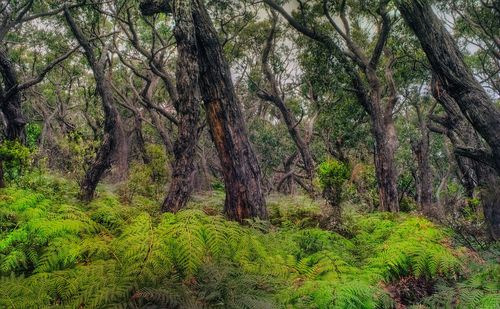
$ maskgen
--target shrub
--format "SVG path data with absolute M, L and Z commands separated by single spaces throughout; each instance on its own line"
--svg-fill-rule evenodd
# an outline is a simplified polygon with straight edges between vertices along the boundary
M 495 303 L 498 299 L 495 293 L 498 289 L 498 266 L 479 273 L 475 270 L 464 272 L 463 265 L 472 265 L 471 257 L 450 246 L 447 232 L 423 218 L 389 213 L 367 214 L 351 214 L 352 236 L 348 239 L 336 233 L 303 225 L 307 217 L 317 215 L 319 207 L 307 199 L 275 201 L 283 220 L 276 212 L 274 219 L 280 224 L 263 229 L 244 226 L 225 220 L 221 215 L 208 215 L 198 209 L 188 209 L 175 214 L 160 214 L 149 211 L 150 204 L 147 200 L 134 199 L 133 205 L 122 205 L 113 194 L 105 193 L 88 205 L 79 204 L 71 195 L 57 194 L 35 182 L 35 188 L 11 188 L 0 190 L 0 303 L 0 307 L 41 308 L 59 307 L 66 308 L 141 307 L 274 308 L 279 307 L 302 308 L 389 308 L 394 305 L 386 288 L 410 278 L 432 282 L 445 282 L 433 299 L 425 299 L 424 304 L 446 303 L 439 296 L 450 295 L 453 299 L 482 308 Z M 309 212 L 295 215 L 298 208 L 309 203 Z M 224 196 L 218 194 L 219 203 Z
M 12 141 L 4 140 L 0 145 L 0 162 L 2 162 L 3 166 L 5 180 L 10 181 L 17 180 L 22 174 L 25 169 L 29 166 L 30 154 L 30 149 L 24 146 L 18 141 Z

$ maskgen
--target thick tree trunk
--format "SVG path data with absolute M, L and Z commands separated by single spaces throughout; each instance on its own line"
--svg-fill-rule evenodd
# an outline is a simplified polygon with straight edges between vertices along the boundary
M 465 146 L 474 149 L 482 149 L 484 146 L 480 138 L 470 123 L 462 114 L 456 101 L 449 95 L 445 89 L 441 88 L 440 83 L 437 79 L 433 79 L 432 86 L 433 95 L 437 101 L 441 104 L 446 112 L 446 117 L 439 117 L 433 116 L 430 118 L 445 128 L 444 132 L 448 137 L 455 149 L 455 156 L 460 169 L 462 170 L 462 174 L 467 175 L 467 181 L 465 184 L 473 188 L 465 188 L 470 191 L 470 197 L 473 197 L 476 188 L 480 188 L 480 198 L 483 209 L 484 216 L 488 226 L 491 237 L 496 240 L 500 239 L 500 195 L 498 191 L 499 179 L 494 169 L 490 166 L 467 157 L 462 156 L 457 150 Z
M 216 31 L 204 6 L 203 1 L 199 0 L 194 0 L 194 18 L 199 49 L 200 87 L 204 103 L 211 135 L 219 155 L 223 171 L 225 185 L 226 197 L 224 210 L 228 217 L 241 222 L 245 219 L 254 217 L 267 218 L 267 213 L 261 183 L 261 171 L 248 137 L 246 126 L 234 88 L 229 67 L 222 50 Z
M 397 5 L 404 19 L 413 30 L 420 42 L 434 72 L 442 82 L 442 86 L 456 102 L 462 112 L 477 132 L 481 135 L 491 148 L 493 163 L 498 175 L 500 175 L 500 111 L 493 103 L 465 63 L 456 43 L 433 11 L 429 2 L 420 0 L 398 0 Z
M 96 89 L 98 94 L 101 98 L 105 117 L 103 141 L 97 153 L 95 160 L 88 169 L 81 183 L 80 190 L 80 198 L 84 201 L 88 202 L 93 198 L 95 190 L 104 173 L 109 169 L 114 161 L 120 158 L 126 157 L 127 149 L 126 140 L 121 118 L 118 111 L 114 105 L 114 99 L 112 89 L 109 78 L 106 74 L 106 50 L 104 50 L 102 55 L 97 59 L 93 49 L 88 40 L 84 35 L 79 27 L 75 22 L 68 9 L 66 7 L 64 14 L 67 22 L 73 34 L 85 51 L 85 55 L 89 64 L 92 69 L 96 83 Z
M 244 219 L 254 217 L 267 218 L 267 213 L 261 183 L 261 172 L 255 155 L 249 141 L 246 127 L 232 81 L 229 67 L 224 57 L 223 52 L 214 27 L 203 2 L 199 0 L 192 0 L 193 17 L 198 47 L 198 62 L 200 73 L 199 85 L 213 142 L 216 147 L 223 171 L 226 195 L 224 211 L 229 218 L 242 222 Z M 171 1 L 165 0 L 143 0 L 140 7 L 143 14 L 152 15 L 161 12 L 172 13 Z
M 398 175 L 396 166 L 395 165 L 395 153 L 398 143 L 396 133 L 392 116 L 387 118 L 382 117 L 380 113 L 372 113 L 372 128 L 375 139 L 375 167 L 379 193 L 379 210 L 384 211 L 399 212 L 399 199 L 397 187 L 397 179 Z
M 3 47 L 0 50 L 0 72 L 3 78 L 3 85 L 0 98 L 3 102 L 0 102 L 0 109 L 3 114 L 6 123 L 5 130 L 5 135 L 6 139 L 11 141 L 18 140 L 23 144 L 26 142 L 26 138 L 25 127 L 27 122 L 23 114 L 21 105 L 22 101 L 21 94 L 17 89 L 19 80 L 13 64 L 8 57 Z
M 199 134 L 199 130 L 198 126 L 200 115 L 200 106 L 201 102 L 199 84 L 198 49 L 192 13 L 192 8 L 191 1 L 185 1 L 177 2 L 172 9 L 176 24 L 174 31 L 177 44 L 177 69 L 176 76 L 178 99 L 176 103 L 179 118 L 178 133 L 178 138 L 174 146 L 175 163 L 174 161 L 172 179 L 167 196 L 162 206 L 162 211 L 168 211 L 175 212 L 183 208 L 186 204 L 193 190 L 193 184 L 192 177 L 195 170 L 194 162 Z

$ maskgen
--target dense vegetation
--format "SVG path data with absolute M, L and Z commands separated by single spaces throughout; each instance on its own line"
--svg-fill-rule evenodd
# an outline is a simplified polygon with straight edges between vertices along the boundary
M 0 308 L 491 308 L 500 308 L 500 1 L 490 0 L 43 0 L 0 0 Z
M 175 214 L 159 214 L 156 203 L 138 196 L 131 205 L 121 203 L 117 196 L 103 187 L 99 198 L 86 206 L 75 199 L 78 189 L 74 184 L 61 178 L 37 173 L 19 179 L 19 185 L 0 191 L 0 222 L 1 230 L 0 255 L 1 279 L 0 306 L 16 308 L 80 307 L 99 308 L 111 305 L 130 308 L 151 306 L 189 308 L 215 307 L 228 308 L 270 308 L 291 306 L 297 308 L 390 308 L 398 303 L 424 307 L 496 308 L 500 300 L 498 264 L 484 260 L 468 249 L 455 246 L 452 233 L 417 215 L 383 213 L 361 214 L 353 209 L 343 215 L 349 225 L 342 235 L 322 229 L 321 206 L 308 198 L 271 197 L 269 201 L 270 221 L 253 220 L 245 227 L 221 217 L 223 195 L 217 191 L 194 199 L 187 209 Z

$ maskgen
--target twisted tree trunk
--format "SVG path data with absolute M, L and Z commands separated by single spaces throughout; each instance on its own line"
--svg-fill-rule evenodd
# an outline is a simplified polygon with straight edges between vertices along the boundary
M 114 99 L 110 80 L 106 73 L 106 48 L 98 59 L 92 46 L 70 14 L 69 9 L 65 8 L 64 15 L 70 29 L 75 37 L 83 48 L 88 62 L 93 72 L 96 83 L 96 88 L 97 92 L 101 98 L 105 117 L 103 141 L 98 151 L 95 159 L 88 169 L 80 186 L 80 198 L 84 201 L 88 202 L 93 198 L 96 187 L 103 175 L 117 159 L 127 158 L 127 146 L 125 134 L 120 115 L 114 104 Z
M 26 141 L 25 127 L 27 122 L 22 112 L 21 106 L 22 100 L 20 91 L 16 89 L 19 84 L 18 77 L 13 64 L 7 55 L 6 51 L 2 48 L 0 48 L 0 72 L 3 78 L 3 85 L 1 93 L 1 97 L 0 110 L 4 116 L 5 124 L 5 138 L 12 141 L 17 140 L 24 144 Z
M 254 217 L 267 218 L 267 213 L 261 183 L 261 171 L 249 140 L 245 123 L 232 81 L 229 66 L 224 57 L 223 52 L 214 27 L 203 2 L 199 0 L 190 0 L 198 51 L 197 57 L 199 73 L 199 86 L 211 135 L 219 156 L 223 172 L 226 196 L 224 211 L 229 218 L 241 222 L 245 219 Z M 161 12 L 169 14 L 174 9 L 170 0 L 143 0 L 140 6 L 143 15 L 153 15 Z
M 173 167 L 172 179 L 167 196 L 162 206 L 162 211 L 170 211 L 175 212 L 183 208 L 187 202 L 193 190 L 193 184 L 192 177 L 195 170 L 194 161 L 196 153 L 196 147 L 200 133 L 198 129 L 201 102 L 199 84 L 198 49 L 192 13 L 192 5 L 190 0 L 178 2 L 172 7 L 172 11 L 176 24 L 174 29 L 174 33 L 177 45 L 177 69 L 176 76 L 178 99 L 176 103 L 179 118 L 178 133 L 178 138 L 174 146 L 175 161 Z

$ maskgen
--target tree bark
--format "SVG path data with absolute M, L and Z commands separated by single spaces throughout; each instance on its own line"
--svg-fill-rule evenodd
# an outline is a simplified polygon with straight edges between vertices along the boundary
M 5 122 L 6 120 L 5 133 L 6 139 L 11 141 L 18 140 L 24 145 L 26 141 L 25 127 L 27 122 L 22 112 L 21 104 L 22 102 L 21 93 L 16 89 L 19 84 L 17 73 L 12 62 L 8 57 L 6 52 L 3 47 L 0 50 L 0 71 L 2 75 L 4 84 L 2 88 L 1 95 L 2 101 L 0 105 L 0 109 L 4 116 Z
M 203 2 L 199 0 L 192 0 L 192 10 L 198 48 L 199 84 L 201 94 L 211 135 L 219 156 L 223 172 L 226 196 L 224 210 L 228 218 L 242 222 L 246 219 L 254 217 L 266 218 L 267 214 L 261 182 L 261 171 L 249 140 L 245 123 L 232 81 L 229 66 L 225 58 L 215 29 Z M 172 13 L 171 1 L 165 0 L 143 0 L 140 7 L 143 15 L 153 15 L 161 12 L 166 13 Z
M 399 198 L 397 186 L 397 181 L 398 173 L 395 164 L 395 152 L 398 145 L 397 137 L 392 115 L 386 118 L 381 113 L 374 113 L 371 115 L 372 119 L 372 128 L 375 140 L 375 156 L 374 156 L 376 175 L 380 200 L 379 209 L 381 211 L 399 212 Z
M 499 178 L 493 167 L 464 156 L 457 152 L 458 149 L 465 145 L 473 149 L 481 149 L 485 146 L 471 124 L 460 111 L 458 104 L 445 89 L 442 88 L 438 79 L 434 78 L 432 84 L 433 97 L 441 104 L 446 112 L 446 117 L 430 117 L 444 128 L 444 132 L 448 137 L 455 149 L 455 155 L 459 167 L 463 174 L 467 176 L 464 186 L 471 186 L 471 188 L 466 187 L 466 190 L 471 190 L 468 197 L 473 197 L 476 188 L 480 188 L 480 198 L 483 209 L 484 216 L 488 226 L 488 231 L 492 238 L 496 240 L 500 239 L 500 195 L 498 191 Z
M 172 11 L 176 24 L 174 29 L 174 33 L 177 45 L 177 69 L 176 76 L 178 99 L 176 103 L 179 118 L 178 133 L 178 138 L 174 146 L 175 161 L 173 167 L 172 178 L 167 196 L 162 206 L 162 211 L 176 212 L 185 206 L 193 190 L 193 184 L 192 177 L 195 170 L 194 161 L 196 153 L 196 147 L 200 133 L 198 129 L 201 99 L 199 85 L 198 49 L 192 13 L 192 4 L 190 0 L 178 2 L 172 7 Z
M 104 126 L 104 134 L 102 143 L 98 151 L 95 159 L 88 169 L 81 183 L 80 190 L 80 197 L 83 201 L 88 202 L 93 198 L 96 187 L 104 174 L 118 158 L 127 158 L 127 146 L 121 118 L 117 109 L 114 105 L 114 99 L 110 80 L 106 73 L 106 47 L 98 60 L 93 48 L 90 43 L 74 20 L 70 13 L 68 8 L 65 8 L 64 15 L 70 29 L 77 40 L 83 48 L 88 62 L 93 72 L 96 83 L 96 89 L 98 94 L 101 98 L 105 117 Z
M 255 217 L 266 218 L 267 214 L 261 181 L 261 171 L 256 157 L 249 141 L 246 126 L 231 78 L 229 66 L 225 58 L 215 29 L 203 3 L 201 0 L 194 0 L 194 19 L 199 49 L 200 85 L 211 135 L 219 155 L 223 171 L 226 196 L 224 211 L 229 218 L 241 222 L 245 219 Z
M 461 111 L 477 132 L 481 135 L 491 148 L 494 168 L 500 176 L 500 112 L 486 92 L 481 86 L 465 63 L 457 45 L 453 38 L 433 11 L 428 1 L 416 0 L 398 0 L 397 5 L 404 19 L 417 36 L 434 72 L 442 82 L 442 86 L 456 102 Z
M 416 106 L 420 134 L 420 138 L 412 144 L 412 149 L 415 155 L 417 163 L 417 177 L 416 177 L 418 200 L 419 205 L 425 215 L 433 217 L 438 215 L 434 206 L 432 198 L 432 182 L 433 180 L 431 166 L 429 161 L 430 153 L 430 132 L 427 125 L 427 119 L 423 116 L 419 106 Z

